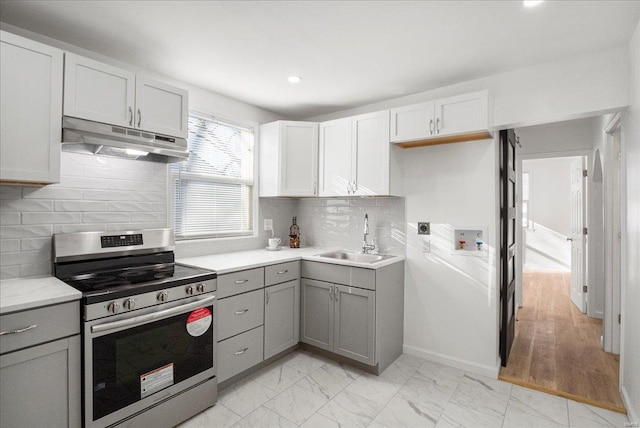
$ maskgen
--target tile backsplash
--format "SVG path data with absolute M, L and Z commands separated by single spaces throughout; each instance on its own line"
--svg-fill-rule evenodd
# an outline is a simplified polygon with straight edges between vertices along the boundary
M 89 231 L 109 231 L 169 227 L 167 164 L 94 156 L 63 152 L 61 158 L 61 180 L 59 184 L 40 187 L 0 185 L 0 280 L 51 274 L 51 244 L 53 234 Z M 258 232 L 257 237 L 179 241 L 176 245 L 177 258 L 262 248 L 272 233 L 263 231 L 264 218 L 273 218 L 275 236 L 281 238 L 284 246 L 288 244 L 288 231 L 293 215 L 299 219 L 302 246 L 320 246 L 360 251 L 363 237 L 363 220 L 366 212 L 369 216 L 370 232 L 369 239 L 374 241 L 382 253 L 405 254 L 405 207 L 403 198 L 259 198 Z

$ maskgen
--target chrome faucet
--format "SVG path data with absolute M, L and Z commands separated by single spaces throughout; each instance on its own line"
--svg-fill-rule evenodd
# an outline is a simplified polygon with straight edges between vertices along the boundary
M 375 250 L 376 248 L 375 244 L 368 244 L 367 241 L 367 236 L 369 233 L 368 214 L 365 214 L 364 223 L 364 232 L 362 249 L 362 253 L 364 254 L 368 254 L 370 250 Z

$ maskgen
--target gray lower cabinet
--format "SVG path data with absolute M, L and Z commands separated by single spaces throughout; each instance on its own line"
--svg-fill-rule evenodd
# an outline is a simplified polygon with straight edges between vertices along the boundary
M 301 312 L 301 341 L 308 344 L 374 367 L 375 372 L 380 373 L 402 353 L 403 334 L 404 282 L 404 263 L 400 262 L 374 269 L 370 269 L 310 261 L 303 261 L 301 269 Z
M 3 315 L 0 318 L 0 330 L 5 333 L 0 341 L 0 415 L 2 427 L 79 427 L 81 423 L 81 364 L 80 325 L 78 301 Z
M 258 364 L 263 361 L 263 327 L 261 326 L 225 340 L 218 343 L 216 352 L 217 358 L 217 372 L 218 384 Z
M 299 343 L 299 338 L 300 284 L 299 280 L 295 279 L 281 284 L 270 286 L 265 289 L 264 336 L 264 358 L 267 359 Z
M 374 365 L 375 305 L 375 291 L 312 280 L 304 278 L 302 282 L 303 290 L 303 326 L 302 341 L 315 346 L 370 365 Z

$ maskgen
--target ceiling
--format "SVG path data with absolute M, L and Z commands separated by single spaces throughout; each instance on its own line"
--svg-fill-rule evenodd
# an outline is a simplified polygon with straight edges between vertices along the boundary
M 548 1 L 529 9 L 519 1 L 68 1 L 22 1 L 0 0 L 0 18 L 3 22 L 60 40 L 272 111 L 290 119 L 302 119 L 554 60 L 627 43 L 640 18 L 640 1 Z M 290 84 L 286 78 L 293 74 L 303 76 L 299 84 Z

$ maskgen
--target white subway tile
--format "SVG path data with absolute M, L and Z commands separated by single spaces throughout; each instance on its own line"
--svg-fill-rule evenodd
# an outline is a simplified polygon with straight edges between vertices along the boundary
M 82 199 L 82 189 L 67 188 L 57 185 L 50 185 L 45 187 L 37 188 L 25 187 L 23 190 L 23 198 L 28 199 Z
M 165 192 L 136 192 L 132 198 L 134 200 L 140 200 L 150 202 L 162 202 L 166 201 L 167 196 Z
M 20 213 L 18 212 L 0 212 L 0 224 L 5 225 L 16 225 L 21 223 L 20 220 Z
M 17 265 L 11 266 L 7 266 L 1 265 L 0 268 L 0 280 L 16 279 L 20 277 L 20 267 Z
M 108 224 L 108 230 L 111 231 L 134 230 L 146 229 L 165 228 L 169 226 L 164 222 L 150 223 L 145 222 L 141 223 L 132 222 L 130 223 L 116 223 Z
M 109 190 L 100 190 L 86 189 L 82 191 L 83 193 L 83 199 L 88 200 L 103 200 L 108 201 L 125 200 L 135 200 L 137 195 L 136 192 L 117 191 Z
M 84 213 L 82 220 L 85 223 L 99 223 L 122 222 L 129 222 L 131 218 L 130 213 L 126 212 L 93 212 L 89 213 Z
M 0 240 L 0 252 L 15 252 L 20 251 L 20 239 L 4 239 Z
M 60 184 L 68 188 L 95 189 L 101 189 L 105 190 L 109 189 L 109 185 L 108 180 L 103 179 L 80 177 L 73 176 L 75 177 L 62 177 Z
M 91 224 L 65 224 L 55 225 L 53 230 L 55 234 L 62 233 L 75 233 L 79 232 L 106 231 L 107 229 L 107 224 L 98 224 L 95 223 Z
M 23 251 L 11 253 L 0 253 L 0 265 L 19 265 L 41 263 L 45 262 L 49 263 L 51 259 L 51 253 L 50 249 L 41 249 L 43 250 L 29 251 Z
M 79 168 L 80 166 L 101 167 L 107 166 L 109 158 L 101 156 L 97 156 L 93 155 L 68 152 L 61 152 L 61 165 L 67 166 L 71 166 L 74 168 Z M 63 174 L 65 170 L 61 168 Z
M 21 199 L 19 200 L 2 200 L 0 203 L 0 211 L 9 212 L 44 212 L 53 210 L 53 200 L 43 200 L 35 199 L 29 200 Z
M 160 213 L 148 212 L 132 212 L 131 215 L 131 222 L 145 222 L 166 223 L 166 215 L 164 212 Z
M 0 199 L 5 200 L 16 200 L 22 198 L 22 186 L 18 186 L 0 185 Z
M 107 211 L 107 202 L 103 201 L 90 201 L 82 200 L 78 201 L 56 200 L 54 206 L 55 211 L 87 212 L 102 212 Z
M 29 277 L 35 276 L 48 275 L 52 273 L 52 267 L 51 262 L 41 262 L 35 263 L 30 264 L 20 265 L 20 277 L 24 278 Z
M 162 183 L 148 181 L 132 180 L 108 180 L 108 188 L 112 190 L 118 190 L 139 191 L 141 190 L 151 192 L 165 192 L 166 187 L 166 183 L 162 182 Z
M 108 211 L 112 212 L 115 211 L 124 211 L 133 212 L 131 211 L 144 212 L 153 211 L 153 204 L 149 202 L 140 202 L 118 201 L 113 201 L 108 203 Z
M 52 225 L 21 225 L 19 226 L 0 226 L 0 239 L 25 238 L 30 237 L 47 236 L 51 236 L 53 229 Z
M 25 212 L 22 215 L 22 225 L 43 224 L 77 223 L 82 222 L 82 213 L 62 212 L 35 212 L 31 213 Z
M 43 237 L 41 238 L 25 238 L 21 240 L 21 244 L 20 251 L 28 251 L 48 249 L 49 250 L 51 249 L 52 237 Z

